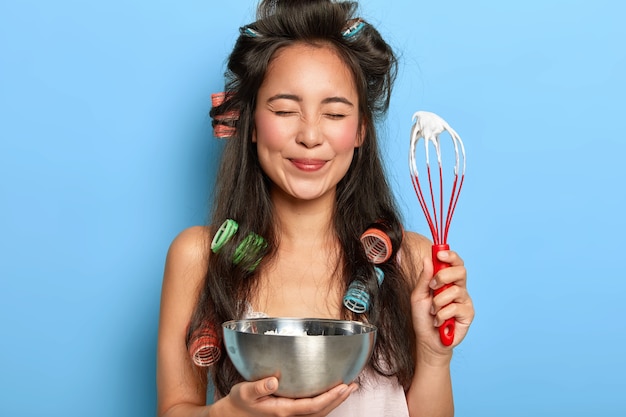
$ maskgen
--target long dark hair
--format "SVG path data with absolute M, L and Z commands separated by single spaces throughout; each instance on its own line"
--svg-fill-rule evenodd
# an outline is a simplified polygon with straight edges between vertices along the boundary
M 385 176 L 377 143 L 376 124 L 387 111 L 397 68 L 396 56 L 375 28 L 365 22 L 358 32 L 351 36 L 344 34 L 349 27 L 360 22 L 355 16 L 357 2 L 322 0 L 264 0 L 259 3 L 256 22 L 243 28 L 229 59 L 226 75 L 227 100 L 210 111 L 214 120 L 220 115 L 238 113 L 238 118 L 232 124 L 236 132 L 226 142 L 216 183 L 212 215 L 213 235 L 225 219 L 234 219 L 239 225 L 238 233 L 217 253 L 210 256 L 208 270 L 188 332 L 188 340 L 203 323 L 219 323 L 244 316 L 246 303 L 255 289 L 257 273 L 264 263 L 275 255 L 278 243 L 269 180 L 260 168 L 255 145 L 251 142 L 257 93 L 263 81 L 269 64 L 278 50 L 296 43 L 332 48 L 351 70 L 355 80 L 359 98 L 359 113 L 365 128 L 362 146 L 357 148 L 348 172 L 337 186 L 333 226 L 342 250 L 338 268 L 344 291 L 355 278 L 361 279 L 368 287 L 371 296 L 369 312 L 359 315 L 343 309 L 344 318 L 371 322 L 378 327 L 377 343 L 370 365 L 380 374 L 395 375 L 405 388 L 409 385 L 414 369 L 414 338 L 410 310 L 410 285 L 395 256 L 381 267 L 386 277 L 379 289 L 373 267 L 366 257 L 359 238 L 369 225 L 375 222 L 384 224 L 396 250 L 400 247 L 403 233 L 397 208 Z M 236 248 L 251 231 L 264 237 L 267 243 L 262 264 L 255 270 L 246 261 L 233 265 L 232 258 Z M 225 396 L 241 378 L 225 353 L 211 370 L 218 394 Z

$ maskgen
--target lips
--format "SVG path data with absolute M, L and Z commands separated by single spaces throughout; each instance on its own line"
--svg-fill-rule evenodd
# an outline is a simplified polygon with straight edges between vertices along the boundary
M 311 172 L 317 171 L 324 167 L 327 161 L 319 159 L 290 159 L 291 163 L 298 169 L 302 171 Z

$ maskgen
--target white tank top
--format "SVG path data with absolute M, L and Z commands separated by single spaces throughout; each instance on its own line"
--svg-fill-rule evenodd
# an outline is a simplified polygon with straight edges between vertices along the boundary
M 360 385 L 358 389 L 353 393 L 339 406 L 327 416 L 331 417 L 408 417 L 409 413 L 404 390 L 395 377 L 387 377 L 380 375 L 367 367 L 361 374 L 359 379 Z

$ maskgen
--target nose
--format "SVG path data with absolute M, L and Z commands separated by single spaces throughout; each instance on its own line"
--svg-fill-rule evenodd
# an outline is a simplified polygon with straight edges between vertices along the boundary
M 320 127 L 319 122 L 316 120 L 312 121 L 302 120 L 300 124 L 299 130 L 296 139 L 297 143 L 301 144 L 307 148 L 312 148 L 320 145 L 323 141 L 323 136 Z

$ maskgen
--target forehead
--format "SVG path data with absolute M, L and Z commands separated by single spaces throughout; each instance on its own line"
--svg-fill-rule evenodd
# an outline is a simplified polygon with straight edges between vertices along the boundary
M 350 68 L 335 48 L 327 44 L 296 43 L 279 49 L 275 54 L 270 62 L 261 88 L 304 88 L 310 90 L 321 90 L 327 88 L 337 89 L 344 94 L 356 95 L 356 86 L 353 74 Z

